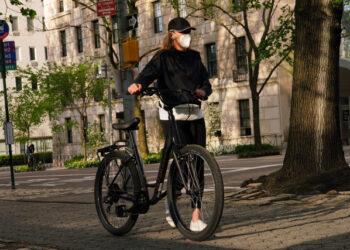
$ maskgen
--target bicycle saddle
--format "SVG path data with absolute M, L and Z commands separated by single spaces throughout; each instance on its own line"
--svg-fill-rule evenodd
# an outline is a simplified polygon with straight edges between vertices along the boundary
M 112 125 L 113 129 L 120 130 L 136 130 L 138 129 L 138 125 L 140 121 L 140 119 L 136 117 L 128 121 L 120 123 L 116 123 Z

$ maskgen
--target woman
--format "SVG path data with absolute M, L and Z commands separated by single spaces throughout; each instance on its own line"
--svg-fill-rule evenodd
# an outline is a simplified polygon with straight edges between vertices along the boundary
M 131 94 L 136 94 L 157 79 L 159 91 L 184 89 L 192 91 L 196 94 L 199 99 L 206 99 L 212 92 L 211 86 L 208 77 L 208 73 L 201 60 L 199 52 L 190 49 L 191 38 L 190 34 L 195 28 L 191 27 L 189 23 L 186 19 L 177 17 L 171 20 L 168 25 L 168 33 L 165 38 L 162 47 L 155 55 L 135 80 L 135 82 L 129 86 L 128 91 Z M 181 142 L 184 144 L 196 144 L 206 147 L 206 136 L 204 119 L 199 105 L 193 104 L 183 104 L 174 107 L 174 115 L 179 131 Z M 204 222 L 200 220 L 200 205 L 193 208 L 192 217 L 190 228 L 193 231 L 201 231 L 207 226 Z M 167 139 L 165 143 L 169 145 L 171 129 L 168 119 L 168 114 L 162 107 L 162 103 L 160 103 L 159 113 L 162 126 Z M 175 227 L 174 223 L 168 215 L 167 220 L 171 226 Z

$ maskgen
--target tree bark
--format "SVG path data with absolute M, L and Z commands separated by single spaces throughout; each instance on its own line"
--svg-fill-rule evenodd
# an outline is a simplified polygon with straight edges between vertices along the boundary
M 260 115 L 259 110 L 260 112 L 259 97 L 259 93 L 257 92 L 257 88 L 259 72 L 259 64 L 250 70 L 252 70 L 252 76 L 250 79 L 249 83 L 252 97 L 253 111 L 253 120 L 254 140 L 256 150 L 261 150 L 262 148 L 261 136 L 260 127 Z
M 142 117 L 141 107 L 139 99 L 135 96 L 134 101 L 135 109 L 134 107 L 135 117 L 138 117 L 140 120 L 140 122 L 138 126 L 139 127 L 138 134 L 138 138 L 139 150 L 141 154 L 142 157 L 144 157 L 148 155 L 149 153 L 146 135 L 145 120 L 143 116 Z
M 340 135 L 339 112 L 339 50 L 341 35 L 342 4 L 335 6 L 332 0 L 297 0 L 295 9 L 296 23 L 296 40 L 291 107 L 290 127 L 287 151 L 280 174 L 291 179 L 296 179 L 304 175 L 319 174 L 324 171 L 347 166 L 344 157 Z

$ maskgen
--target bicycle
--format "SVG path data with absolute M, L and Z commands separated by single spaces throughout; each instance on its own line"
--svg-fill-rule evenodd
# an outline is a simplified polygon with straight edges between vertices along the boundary
M 155 93 L 164 104 L 164 109 L 168 112 L 173 134 L 172 143 L 164 148 L 156 182 L 152 184 L 148 183 L 145 176 L 144 167 L 138 151 L 133 132 L 138 128 L 139 119 L 135 118 L 129 121 L 118 124 L 113 124 L 114 129 L 125 131 L 129 140 L 120 140 L 109 146 L 99 149 L 97 152 L 100 163 L 96 174 L 94 194 L 97 213 L 104 228 L 114 235 L 123 235 L 130 231 L 137 221 L 139 214 L 146 214 L 151 204 L 155 204 L 166 196 L 171 217 L 179 231 L 187 238 L 197 241 L 205 240 L 215 232 L 222 216 L 224 191 L 221 173 L 215 158 L 203 147 L 198 145 L 181 145 L 172 109 L 175 105 L 166 102 L 157 88 L 146 88 L 140 93 L 141 97 L 146 95 L 151 96 Z M 208 225 L 200 232 L 190 231 L 190 226 L 192 211 L 195 207 L 200 209 L 200 219 Z M 173 158 L 167 178 L 167 190 L 163 190 L 171 150 L 173 154 Z M 150 199 L 148 188 L 154 188 L 153 195 Z M 186 91 L 182 93 L 190 94 Z

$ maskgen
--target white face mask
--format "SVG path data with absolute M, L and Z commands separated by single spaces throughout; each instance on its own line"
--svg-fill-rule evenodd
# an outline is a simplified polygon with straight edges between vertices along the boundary
M 179 40 L 180 40 L 180 46 L 185 49 L 188 48 L 189 48 L 191 41 L 191 35 L 189 34 L 184 34 L 183 36 L 182 34 Z

